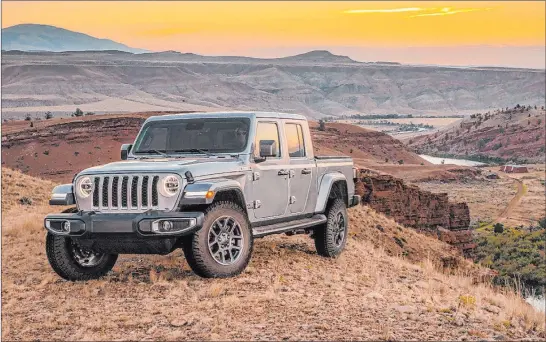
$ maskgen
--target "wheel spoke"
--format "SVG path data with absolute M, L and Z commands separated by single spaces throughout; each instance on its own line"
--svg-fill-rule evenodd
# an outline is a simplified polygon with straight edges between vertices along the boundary
M 339 247 L 343 243 L 345 236 L 346 225 L 345 222 L 345 218 L 341 212 L 338 212 L 335 217 L 334 221 L 332 225 L 333 241 L 335 245 Z

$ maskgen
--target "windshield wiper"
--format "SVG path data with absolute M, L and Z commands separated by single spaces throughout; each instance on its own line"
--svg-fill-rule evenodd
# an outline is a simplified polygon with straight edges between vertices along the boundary
M 157 152 L 156 153 L 161 155 L 167 158 L 170 156 L 166 153 L 158 150 L 152 150 L 153 152 Z
M 136 153 L 153 153 L 158 154 L 166 158 L 172 157 L 166 153 L 159 150 L 155 150 L 155 149 L 153 150 L 149 150 L 139 151 Z
M 207 150 L 200 149 L 194 148 L 190 148 L 192 149 L 186 149 L 176 150 L 172 152 L 179 153 L 189 152 L 205 154 L 208 156 L 217 156 Z

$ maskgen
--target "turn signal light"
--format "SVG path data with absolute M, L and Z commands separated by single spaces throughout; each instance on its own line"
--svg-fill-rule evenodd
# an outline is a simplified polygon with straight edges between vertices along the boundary
M 207 191 L 207 192 L 205 196 L 206 199 L 212 199 L 214 196 L 214 191 Z

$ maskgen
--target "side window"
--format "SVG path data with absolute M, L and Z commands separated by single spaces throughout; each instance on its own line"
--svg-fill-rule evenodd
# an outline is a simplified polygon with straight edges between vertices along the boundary
M 264 140 L 273 141 L 275 145 L 276 149 L 276 153 L 275 157 L 281 157 L 280 149 L 281 149 L 280 145 L 278 127 L 276 123 L 263 122 L 259 122 L 257 126 L 256 140 L 255 143 L 254 155 L 258 157 L 260 154 L 260 146 L 259 144 L 260 140 Z
M 289 156 L 294 158 L 301 157 L 305 157 L 305 147 L 304 142 L 303 131 L 301 125 L 297 124 L 287 123 L 285 126 L 285 132 L 287 141 L 288 149 Z

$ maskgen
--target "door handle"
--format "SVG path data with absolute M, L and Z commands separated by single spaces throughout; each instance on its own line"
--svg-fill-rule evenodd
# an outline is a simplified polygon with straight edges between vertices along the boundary
M 282 169 L 278 171 L 278 175 L 281 176 L 288 175 L 289 173 L 289 171 L 287 170 Z
M 304 174 L 311 174 L 312 172 L 312 170 L 307 168 L 303 168 L 305 169 L 302 169 L 301 173 Z

